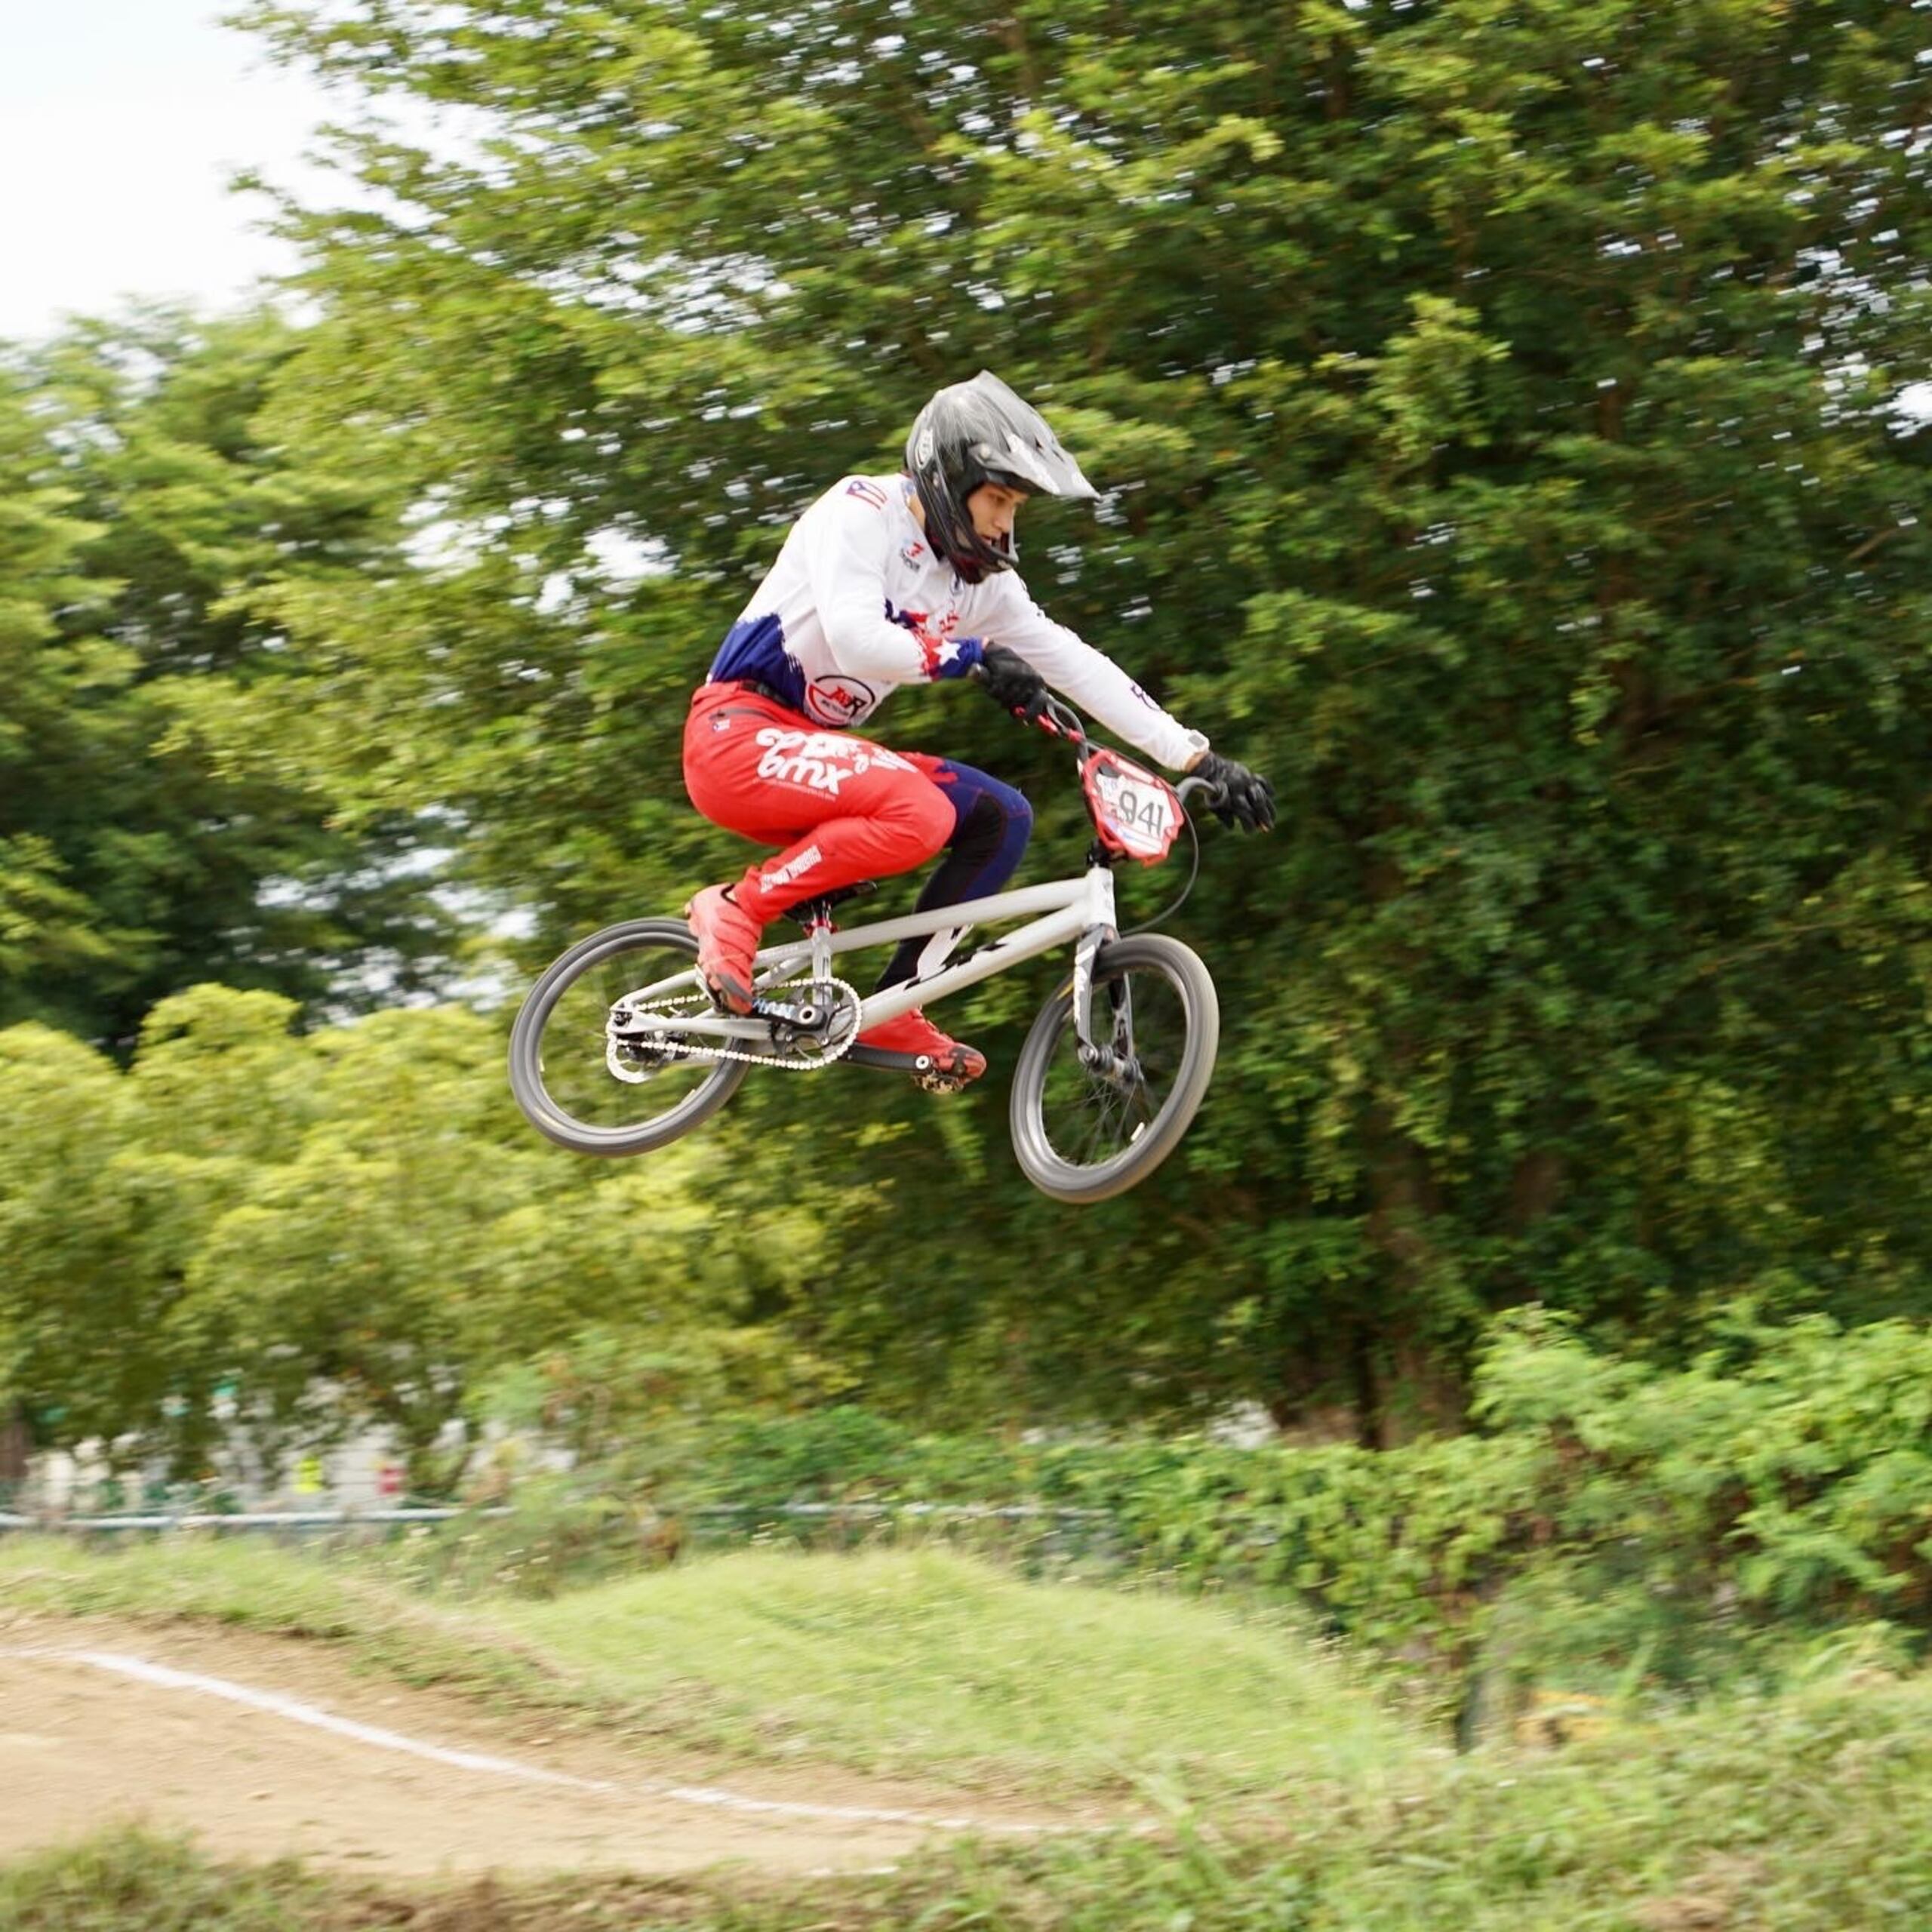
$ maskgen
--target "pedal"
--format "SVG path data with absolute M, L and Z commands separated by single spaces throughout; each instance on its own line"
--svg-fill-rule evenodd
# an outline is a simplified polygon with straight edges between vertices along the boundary
M 922 1091 L 935 1094 L 955 1094 L 968 1083 L 962 1078 L 938 1071 L 927 1057 L 855 1044 L 843 1057 L 846 1063 L 879 1070 L 909 1075 Z
M 848 1063 L 889 1072 L 894 1072 L 917 1076 L 927 1057 L 869 1046 L 860 1042 L 850 1048 L 843 1057 Z

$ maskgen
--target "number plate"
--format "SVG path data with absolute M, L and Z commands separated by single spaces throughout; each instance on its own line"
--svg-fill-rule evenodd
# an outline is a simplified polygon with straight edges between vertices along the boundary
M 1102 750 L 1088 760 L 1083 775 L 1089 808 L 1103 844 L 1111 850 L 1153 864 L 1166 856 L 1180 829 L 1183 814 L 1177 795 L 1164 779 L 1134 764 L 1111 750 Z

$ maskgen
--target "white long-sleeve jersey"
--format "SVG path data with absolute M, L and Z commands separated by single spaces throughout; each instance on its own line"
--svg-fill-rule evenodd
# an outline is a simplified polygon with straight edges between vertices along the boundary
M 844 478 L 815 502 L 792 527 L 774 565 L 728 633 L 709 673 L 712 681 L 753 678 L 819 724 L 842 730 L 864 722 L 897 685 L 964 675 L 988 643 L 1007 646 L 1025 658 L 1052 688 L 1118 737 L 1172 771 L 1183 770 L 1209 743 L 1164 710 L 1110 658 L 1044 614 L 1015 571 L 994 573 L 977 584 L 968 583 L 935 555 L 909 505 L 910 486 L 902 476 Z

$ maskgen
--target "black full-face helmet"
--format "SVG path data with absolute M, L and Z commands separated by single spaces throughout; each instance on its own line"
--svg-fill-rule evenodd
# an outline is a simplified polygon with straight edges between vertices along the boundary
M 1040 415 L 995 375 L 983 371 L 971 380 L 940 390 L 920 412 L 909 435 L 905 461 L 924 512 L 925 531 L 936 551 L 967 581 L 977 583 L 986 574 L 1013 568 L 1017 546 L 1009 539 L 996 545 L 978 535 L 967 501 L 980 485 L 990 481 L 1027 494 L 1092 499 L 1097 494 Z

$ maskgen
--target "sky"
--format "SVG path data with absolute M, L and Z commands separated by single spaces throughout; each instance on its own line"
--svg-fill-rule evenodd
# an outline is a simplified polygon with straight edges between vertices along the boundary
M 292 251 L 255 229 L 269 213 L 266 201 L 229 193 L 224 183 L 235 167 L 253 166 L 278 183 L 315 183 L 320 177 L 299 159 L 318 122 L 346 115 L 317 83 L 268 66 L 257 41 L 217 23 L 228 0 L 0 0 L 0 337 L 29 338 L 51 331 L 64 313 L 103 313 L 129 295 L 187 297 L 212 308 L 236 303 L 257 278 L 292 267 Z

